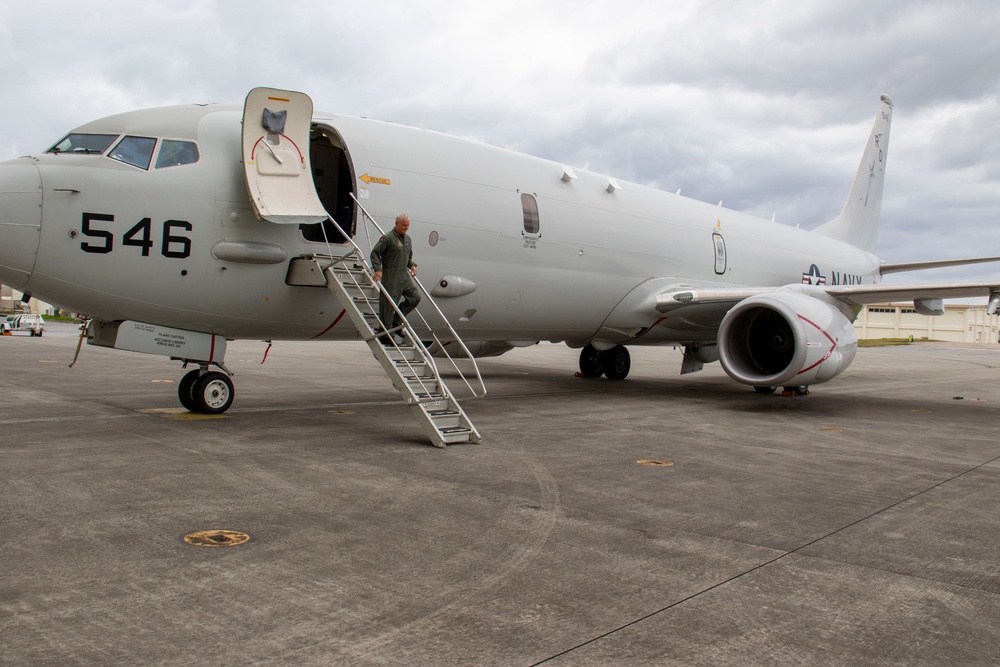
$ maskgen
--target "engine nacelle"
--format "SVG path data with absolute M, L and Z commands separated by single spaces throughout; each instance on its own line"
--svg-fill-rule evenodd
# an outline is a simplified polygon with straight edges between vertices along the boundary
M 854 359 L 857 348 L 857 335 L 851 322 L 838 308 L 815 297 L 789 290 L 780 290 L 745 299 L 730 310 L 720 325 L 718 343 L 721 364 L 730 377 L 741 383 L 757 386 L 797 386 L 825 382 L 840 374 Z
M 499 342 L 483 341 L 465 341 L 466 346 L 473 357 L 478 358 L 499 356 L 513 349 L 514 345 Z M 433 357 L 441 358 L 449 356 L 456 358 L 464 358 L 465 356 L 460 346 L 455 342 L 445 343 L 445 350 L 435 342 L 433 343 L 425 344 L 428 351 Z

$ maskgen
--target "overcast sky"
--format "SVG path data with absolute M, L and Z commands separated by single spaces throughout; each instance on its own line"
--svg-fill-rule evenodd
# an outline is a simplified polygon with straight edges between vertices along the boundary
M 144 0 L 46 1 L 0 0 L 0 74 L 4 105 L 0 160 L 44 150 L 71 128 L 98 117 L 131 109 L 192 102 L 241 102 L 250 88 L 262 85 L 306 91 L 321 110 L 427 127 L 668 190 L 707 201 L 810 229 L 840 213 L 883 92 L 895 101 L 878 254 L 890 262 L 1000 253 L 1000 4 L 996 0 L 903 2 L 777 0 L 588 2 L 584 0 L 385 2 L 216 0 L 199 2 Z M 893 276 L 892 282 L 923 280 L 997 280 L 1000 264 Z

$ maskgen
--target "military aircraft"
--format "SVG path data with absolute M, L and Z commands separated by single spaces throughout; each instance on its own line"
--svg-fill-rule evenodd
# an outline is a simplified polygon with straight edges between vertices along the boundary
M 630 370 L 630 345 L 683 346 L 682 373 L 718 360 L 733 379 L 767 393 L 780 386 L 797 393 L 838 376 L 853 360 L 858 342 L 852 323 L 864 303 L 909 299 L 922 314 L 941 313 L 943 298 L 988 295 L 991 313 L 1000 305 L 1000 283 L 884 286 L 880 279 L 891 272 L 991 261 L 997 257 L 902 264 L 883 264 L 874 254 L 893 106 L 883 95 L 854 181 L 840 215 L 808 231 L 593 172 L 418 128 L 316 112 L 307 94 L 259 87 L 240 105 L 195 104 L 122 113 L 79 126 L 42 153 L 0 163 L 0 282 L 90 317 L 87 343 L 163 355 L 198 366 L 179 383 L 181 404 L 195 411 L 220 412 L 231 406 L 234 390 L 224 359 L 226 340 L 371 340 L 380 330 L 350 316 L 349 299 L 331 296 L 332 269 L 341 263 L 345 280 L 361 280 L 353 297 L 373 286 L 364 256 L 399 212 L 407 212 L 420 276 L 432 288 L 418 312 L 437 306 L 452 326 L 437 338 L 432 325 L 416 323 L 408 331 L 435 355 L 460 338 L 469 357 L 494 355 L 543 340 L 580 348 L 580 373 L 622 380 Z

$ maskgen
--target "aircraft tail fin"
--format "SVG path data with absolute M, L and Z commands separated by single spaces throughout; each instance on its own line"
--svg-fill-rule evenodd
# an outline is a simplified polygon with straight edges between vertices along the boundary
M 888 95 L 882 95 L 880 107 L 875 119 L 871 134 L 847 200 L 841 213 L 834 219 L 815 229 L 815 233 L 846 242 L 868 252 L 873 252 L 876 243 L 883 188 L 893 104 Z

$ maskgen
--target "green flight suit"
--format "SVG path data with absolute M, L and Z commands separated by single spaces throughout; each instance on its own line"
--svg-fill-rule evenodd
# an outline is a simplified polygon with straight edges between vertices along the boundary
M 399 235 L 394 228 L 380 239 L 373 248 L 370 256 L 373 269 L 382 273 L 381 283 L 397 305 L 402 296 L 403 302 L 398 307 L 405 316 L 419 304 L 421 298 L 416 287 L 411 279 L 409 268 L 416 266 L 412 258 L 412 243 L 408 234 Z M 398 320 L 398 316 L 385 296 L 380 294 L 380 319 L 386 325 L 386 329 L 391 329 L 402 324 Z

